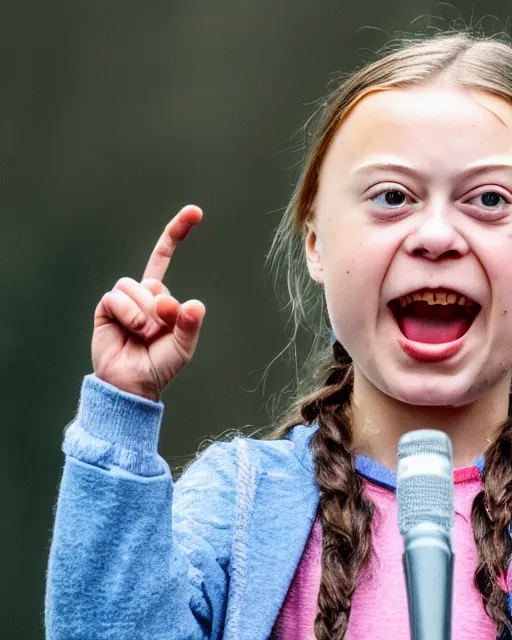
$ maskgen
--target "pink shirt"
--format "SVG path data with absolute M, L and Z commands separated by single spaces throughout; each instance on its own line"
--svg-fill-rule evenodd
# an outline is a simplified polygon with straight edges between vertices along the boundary
M 374 551 L 367 569 L 363 571 L 352 601 L 352 607 L 345 640 L 360 640 L 364 638 L 375 640 L 410 640 L 409 623 L 404 576 L 402 567 L 403 539 L 399 532 L 396 496 L 395 492 L 365 480 L 365 495 L 376 507 L 372 525 L 373 545 Z M 477 564 L 477 552 L 471 525 L 471 509 L 473 500 L 482 487 L 480 474 L 476 466 L 454 470 L 454 495 L 455 519 L 452 531 L 452 548 L 455 553 L 452 622 L 453 638 L 457 640 L 496 640 L 496 624 L 486 615 L 480 594 L 474 585 L 474 574 Z M 273 636 L 277 640 L 314 640 L 314 621 L 317 611 L 317 599 L 321 575 L 321 526 L 318 519 L 314 522 L 308 542 L 274 627 Z

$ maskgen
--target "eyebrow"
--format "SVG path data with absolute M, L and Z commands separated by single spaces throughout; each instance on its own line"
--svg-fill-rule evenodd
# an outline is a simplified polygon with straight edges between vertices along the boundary
M 396 163 L 369 163 L 358 166 L 353 172 L 357 174 L 364 174 L 373 171 L 393 171 L 408 175 L 415 178 L 419 177 L 421 172 L 409 166 L 403 165 Z M 497 164 L 490 164 L 480 165 L 464 170 L 459 177 L 463 179 L 466 179 L 473 176 L 493 171 L 505 170 L 512 171 L 512 164 L 499 163 Z

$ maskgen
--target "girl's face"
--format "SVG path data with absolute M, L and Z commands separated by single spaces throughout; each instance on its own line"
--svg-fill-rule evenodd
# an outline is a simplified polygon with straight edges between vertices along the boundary
M 356 372 L 386 394 L 406 403 L 417 405 L 459 406 L 470 402 L 509 379 L 512 362 L 512 106 L 500 98 L 439 83 L 422 88 L 379 91 L 364 98 L 339 127 L 322 165 L 313 221 L 308 223 L 306 251 L 310 275 L 324 286 L 328 311 L 333 331 L 353 359 Z M 417 299 L 398 299 L 414 292 Z

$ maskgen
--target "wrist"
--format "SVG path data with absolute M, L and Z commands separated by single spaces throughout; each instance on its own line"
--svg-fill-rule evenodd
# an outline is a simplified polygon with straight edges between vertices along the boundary
M 76 422 L 87 432 L 97 438 L 133 451 L 156 452 L 157 448 L 160 426 L 163 414 L 163 404 L 117 387 L 93 374 L 85 377 L 83 382 L 79 408 Z
M 146 385 L 136 383 L 123 380 L 113 379 L 111 380 L 99 373 L 94 372 L 93 376 L 98 380 L 122 393 L 124 393 L 155 403 L 160 403 L 161 392 L 157 391 L 153 385 L 146 384 Z

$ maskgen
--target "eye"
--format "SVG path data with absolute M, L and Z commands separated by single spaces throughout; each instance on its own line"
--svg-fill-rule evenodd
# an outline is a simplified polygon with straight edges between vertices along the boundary
M 501 211 L 504 207 L 510 203 L 506 198 L 499 193 L 495 191 L 488 191 L 483 193 L 482 193 L 468 201 L 469 204 L 493 211 Z
M 380 206 L 387 208 L 398 208 L 402 207 L 406 204 L 407 198 L 406 194 L 401 191 L 393 189 L 389 189 L 371 198 L 371 201 Z

